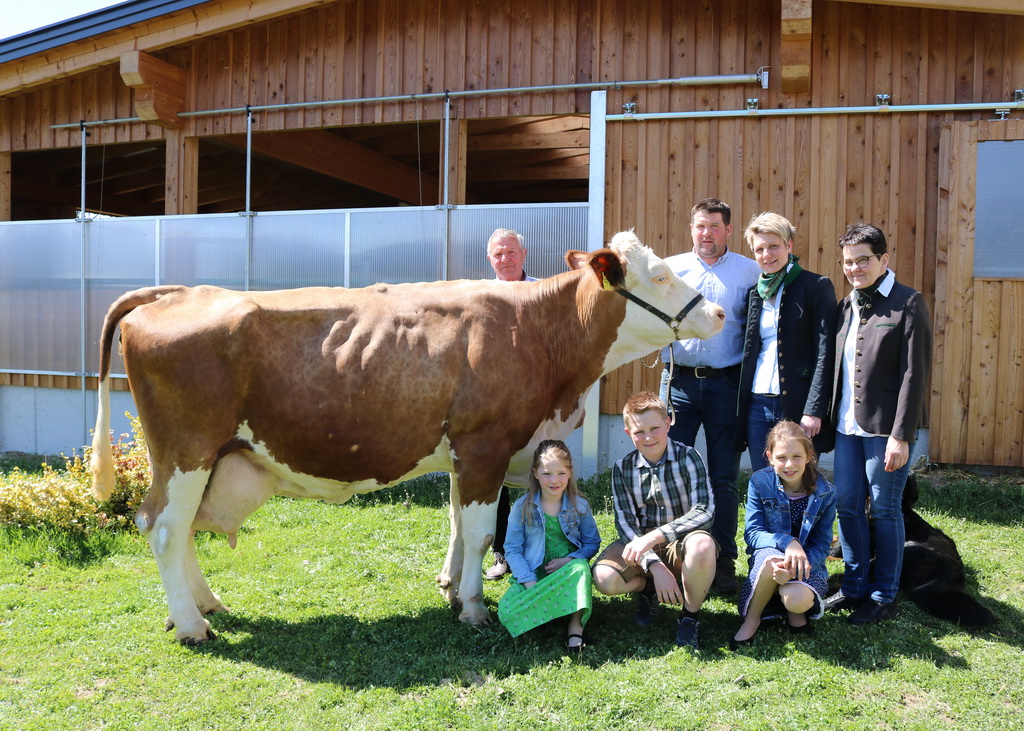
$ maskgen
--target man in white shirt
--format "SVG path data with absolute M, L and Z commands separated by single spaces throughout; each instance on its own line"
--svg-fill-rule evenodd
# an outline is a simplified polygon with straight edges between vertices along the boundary
M 739 495 L 737 486 L 740 454 L 735 447 L 738 419 L 736 414 L 748 290 L 756 284 L 761 270 L 753 259 L 729 250 L 728 243 L 732 231 L 730 206 L 720 200 L 708 197 L 692 208 L 690 229 L 694 250 L 664 260 L 673 271 L 708 300 L 722 306 L 726 314 L 726 322 L 721 334 L 706 340 L 695 338 L 676 342 L 664 349 L 662 355 L 665 366 L 662 389 L 675 413 L 675 422 L 670 433 L 672 439 L 693 447 L 699 429 L 703 424 L 707 448 L 707 460 L 715 506 L 714 522 L 710 532 L 720 547 L 713 588 L 721 594 L 735 593 L 739 586 L 735 571 L 735 561 L 738 555 L 736 540 Z

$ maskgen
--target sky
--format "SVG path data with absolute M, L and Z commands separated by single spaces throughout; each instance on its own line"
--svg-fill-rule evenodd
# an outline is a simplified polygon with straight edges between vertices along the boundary
M 0 39 L 21 34 L 57 22 L 84 14 L 125 1 L 126 0 L 0 0 Z

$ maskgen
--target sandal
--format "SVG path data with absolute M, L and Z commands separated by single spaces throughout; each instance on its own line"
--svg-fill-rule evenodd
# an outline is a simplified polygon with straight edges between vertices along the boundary
M 582 634 L 574 633 L 570 633 L 567 637 L 567 650 L 575 652 L 582 652 L 586 645 Z M 575 639 L 579 639 L 579 644 L 575 645 L 570 643 Z

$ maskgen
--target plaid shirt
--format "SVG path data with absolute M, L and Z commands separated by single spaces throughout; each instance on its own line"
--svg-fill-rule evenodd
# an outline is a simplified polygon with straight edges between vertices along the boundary
M 703 457 L 694 449 L 669 439 L 664 457 L 658 464 L 652 465 L 637 451 L 632 452 L 614 464 L 612 475 L 612 489 L 617 529 L 621 540 L 626 543 L 655 529 L 661 530 L 667 542 L 678 540 L 695 529 L 709 529 L 713 520 L 714 502 Z M 660 561 L 654 551 L 647 551 L 640 564 L 645 572 L 652 561 Z

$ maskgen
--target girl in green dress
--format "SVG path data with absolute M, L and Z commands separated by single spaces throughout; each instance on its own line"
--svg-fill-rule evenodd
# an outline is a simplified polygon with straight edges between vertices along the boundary
M 499 603 L 498 618 L 514 637 L 556 618 L 569 616 L 567 648 L 578 652 L 584 646 L 583 627 L 592 611 L 592 587 L 589 561 L 600 547 L 600 536 L 589 503 L 577 490 L 573 473 L 571 453 L 562 441 L 544 440 L 535 451 L 527 493 L 512 506 L 505 543 L 505 557 L 514 580 Z

